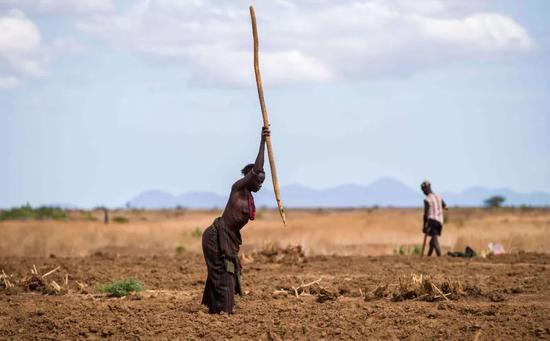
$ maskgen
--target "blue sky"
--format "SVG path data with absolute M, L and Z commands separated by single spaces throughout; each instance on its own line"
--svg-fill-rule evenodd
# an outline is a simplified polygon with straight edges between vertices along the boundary
M 471 186 L 506 187 L 522 192 L 550 191 L 550 133 L 550 23 L 547 19 L 549 1 L 415 1 L 280 0 L 254 2 L 260 31 L 262 73 L 281 185 L 297 184 L 321 189 L 346 183 L 367 184 L 381 177 L 393 177 L 415 188 L 425 178 L 429 178 L 439 190 L 459 191 Z M 248 1 L 171 0 L 139 1 L 0 0 L 0 154 L 3 160 L 0 170 L 0 208 L 23 204 L 68 203 L 81 206 L 120 205 L 143 190 L 159 189 L 174 193 L 203 190 L 226 194 L 243 165 L 254 160 L 262 123 L 253 76 Z

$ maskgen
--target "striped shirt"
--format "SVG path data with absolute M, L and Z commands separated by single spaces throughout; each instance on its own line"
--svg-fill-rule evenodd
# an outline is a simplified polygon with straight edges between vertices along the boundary
M 428 219 L 435 220 L 443 224 L 444 220 L 443 209 L 443 200 L 441 196 L 437 194 L 432 192 L 426 196 L 424 200 L 428 207 Z

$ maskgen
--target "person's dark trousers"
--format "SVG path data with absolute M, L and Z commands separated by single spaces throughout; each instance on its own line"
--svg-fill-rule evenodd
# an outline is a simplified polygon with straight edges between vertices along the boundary
M 441 256 L 441 252 L 439 243 L 437 235 L 433 235 L 431 238 L 429 245 L 429 249 L 428 256 L 431 256 L 434 250 L 436 251 L 436 255 L 439 257 Z
M 441 256 L 441 252 L 439 243 L 438 238 L 441 234 L 442 230 L 442 225 L 441 223 L 437 221 L 432 219 L 428 219 L 427 226 L 427 234 L 432 237 L 431 238 L 429 245 L 428 257 L 429 255 L 430 257 L 435 249 L 437 257 Z

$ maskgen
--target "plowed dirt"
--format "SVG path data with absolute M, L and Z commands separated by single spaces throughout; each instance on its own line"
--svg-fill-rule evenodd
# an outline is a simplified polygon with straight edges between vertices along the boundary
M 0 340 L 72 340 L 77 339 L 150 340 L 351 340 L 379 339 L 438 340 L 511 340 L 550 339 L 550 255 L 527 253 L 472 260 L 410 256 L 343 257 L 331 256 L 298 257 L 296 262 L 284 261 L 285 257 L 252 256 L 245 261 L 243 280 L 245 295 L 237 301 L 235 315 L 208 315 L 200 301 L 206 273 L 202 256 L 192 253 L 175 256 L 117 256 L 106 252 L 80 258 L 48 258 L 8 257 L 0 258 L 0 268 L 5 271 L 14 287 L 8 288 L 0 282 Z M 430 303 L 416 296 L 396 302 L 379 290 L 385 286 L 388 291 L 395 290 L 400 282 L 411 278 L 411 274 L 429 276 L 436 284 L 448 280 L 461 283 L 464 290 L 448 299 L 436 295 Z M 136 277 L 145 284 L 145 292 L 123 298 L 111 298 L 93 291 L 96 284 L 126 277 Z M 28 285 L 34 263 L 41 275 L 59 266 L 59 270 L 45 278 L 46 289 L 39 285 L 33 291 Z M 61 292 L 52 291 L 49 284 L 52 280 L 64 287 Z M 318 283 L 296 291 L 292 289 L 319 279 Z M 66 273 L 69 281 L 65 286 Z M 83 289 L 78 283 L 88 286 Z

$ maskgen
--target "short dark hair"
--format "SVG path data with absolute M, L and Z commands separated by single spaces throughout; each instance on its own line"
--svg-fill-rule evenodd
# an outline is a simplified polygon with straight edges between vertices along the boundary
M 421 185 L 421 188 L 431 189 L 431 184 L 428 180 L 424 180 Z
M 254 164 L 247 164 L 241 171 L 242 174 L 245 175 L 249 173 L 247 172 L 250 172 L 254 166 Z

